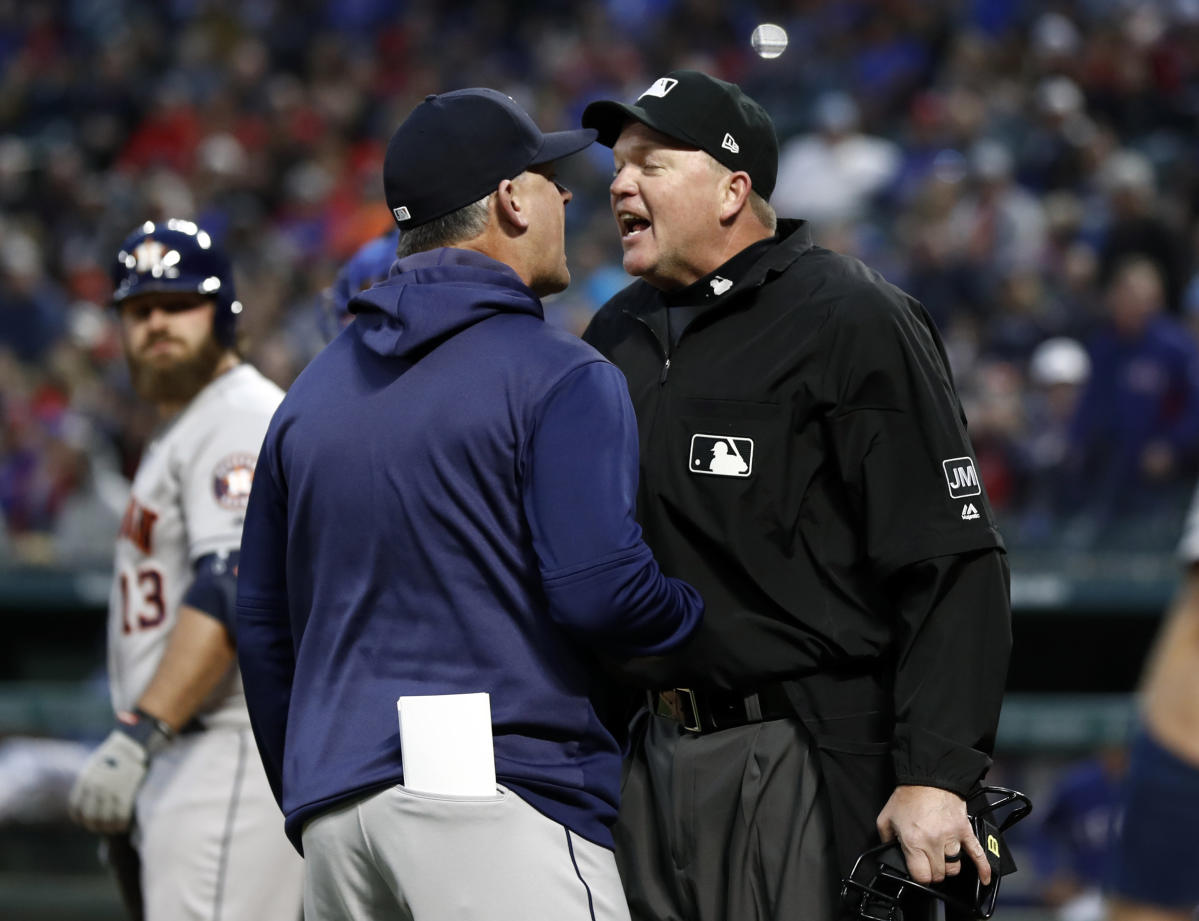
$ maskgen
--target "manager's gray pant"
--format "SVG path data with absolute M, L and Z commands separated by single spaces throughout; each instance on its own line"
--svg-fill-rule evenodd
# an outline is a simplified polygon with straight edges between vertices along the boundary
M 776 720 L 700 735 L 688 734 L 674 721 L 642 712 L 633 728 L 632 751 L 626 762 L 620 818 L 615 829 L 617 857 L 634 921 L 831 921 L 839 916 L 839 881 L 831 828 L 823 795 L 816 754 L 803 727 L 795 720 Z
M 307 921 L 537 921 L 628 921 L 629 916 L 612 851 L 580 837 L 534 809 L 514 793 L 500 786 L 496 798 L 459 798 L 416 793 L 398 785 L 339 806 L 312 819 L 302 831 L 306 862 L 304 910 Z

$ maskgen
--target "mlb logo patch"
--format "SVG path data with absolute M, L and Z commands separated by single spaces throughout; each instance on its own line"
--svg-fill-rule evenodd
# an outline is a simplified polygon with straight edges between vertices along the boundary
M 973 460 L 970 456 L 943 460 L 943 468 L 951 499 L 956 499 L 980 495 L 982 491 L 981 486 Z
M 216 501 L 223 508 L 234 510 L 245 509 L 250 493 L 257 456 L 238 452 L 225 458 L 213 470 L 213 490 Z
M 693 473 L 720 476 L 745 478 L 752 474 L 753 466 L 754 443 L 752 439 L 744 437 L 703 434 L 696 434 L 691 437 L 688 468 Z

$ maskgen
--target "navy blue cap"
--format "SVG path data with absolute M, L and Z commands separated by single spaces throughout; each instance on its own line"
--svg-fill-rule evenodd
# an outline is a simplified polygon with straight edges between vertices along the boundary
M 531 118 L 511 97 L 489 88 L 470 88 L 429 96 L 399 125 L 388 145 L 383 166 L 385 198 L 401 231 L 421 225 L 486 197 L 502 180 L 514 178 L 531 166 L 552 162 L 584 149 L 596 139 L 597 132 L 588 128 L 543 134 Z
M 631 105 L 609 100 L 591 102 L 582 113 L 582 125 L 599 130 L 599 143 L 612 148 L 628 120 L 636 120 L 671 138 L 703 150 L 733 171 L 744 171 L 750 176 L 753 191 L 768 200 L 775 186 L 778 162 L 778 144 L 772 120 L 761 105 L 747 95 L 735 84 L 692 70 L 676 70 L 657 80 Z

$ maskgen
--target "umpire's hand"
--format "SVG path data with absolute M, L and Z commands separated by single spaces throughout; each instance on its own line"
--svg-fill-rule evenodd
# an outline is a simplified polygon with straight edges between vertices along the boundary
M 136 794 L 146 776 L 150 755 L 145 747 L 121 729 L 114 729 L 86 762 L 70 793 L 69 802 L 71 818 L 93 832 L 112 834 L 127 830 L 131 822 Z
M 913 785 L 902 785 L 897 787 L 878 816 L 876 824 L 883 841 L 899 838 L 909 873 L 919 883 L 941 882 L 948 876 L 960 874 L 963 855 L 968 856 L 977 867 L 980 880 L 985 886 L 991 882 L 991 869 L 981 844 L 974 835 L 967 813 L 965 800 L 953 792 L 934 787 Z

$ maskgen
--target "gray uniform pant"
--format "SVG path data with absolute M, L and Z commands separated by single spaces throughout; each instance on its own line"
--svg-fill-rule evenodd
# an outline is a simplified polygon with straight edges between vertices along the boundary
M 617 857 L 634 921 L 831 921 L 839 916 L 839 879 L 830 824 L 817 761 L 806 730 L 795 720 L 775 720 L 698 735 L 685 732 L 677 722 L 644 712 L 634 721 L 630 756 L 626 761 L 620 818 L 615 828 Z
M 449 797 L 418 793 L 396 786 L 329 809 L 306 824 L 302 835 L 305 854 L 304 916 L 312 921 L 424 921 L 628 921 L 629 917 L 613 854 L 610 850 L 586 840 L 534 809 L 511 791 L 499 786 L 497 797 L 477 798 Z

